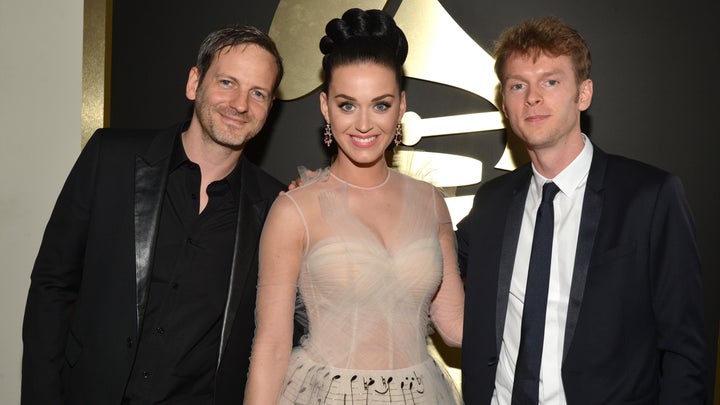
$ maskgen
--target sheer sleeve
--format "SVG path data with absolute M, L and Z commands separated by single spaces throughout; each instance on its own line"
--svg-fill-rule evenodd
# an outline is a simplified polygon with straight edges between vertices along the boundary
M 457 254 L 454 234 L 451 219 L 446 204 L 438 190 L 434 192 L 435 203 L 435 209 L 438 220 L 438 229 L 443 258 L 443 274 L 440 287 L 431 304 L 430 310 L 431 318 L 437 331 L 448 346 L 460 347 L 462 342 L 464 307 L 464 291 L 458 268 Z
M 292 349 L 293 323 L 297 285 L 305 241 L 306 227 L 302 216 L 292 199 L 287 193 L 277 199 L 269 213 L 261 236 L 259 256 L 259 274 L 257 292 L 256 327 L 244 404 L 249 405 L 257 404 L 264 405 L 277 403 Z

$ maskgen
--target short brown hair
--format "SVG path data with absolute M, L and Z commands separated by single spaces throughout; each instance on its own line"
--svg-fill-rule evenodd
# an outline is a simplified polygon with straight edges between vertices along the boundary
M 532 57 L 534 61 L 542 54 L 557 57 L 565 54 L 571 58 L 575 72 L 577 84 L 590 77 L 591 63 L 591 58 L 588 45 L 578 32 L 555 17 L 541 17 L 532 19 L 524 20 L 503 32 L 496 43 L 494 52 L 495 60 L 495 72 L 501 83 L 504 81 L 503 72 L 507 59 L 514 54 Z
M 253 44 L 258 46 L 267 51 L 274 57 L 277 69 L 277 74 L 273 90 L 276 90 L 283 76 L 283 66 L 281 57 L 273 40 L 266 34 L 255 27 L 246 25 L 230 25 L 219 29 L 211 33 L 206 37 L 201 45 L 198 53 L 196 65 L 199 75 L 199 79 L 198 84 L 202 83 L 206 73 L 215 59 L 224 49 L 246 44 Z

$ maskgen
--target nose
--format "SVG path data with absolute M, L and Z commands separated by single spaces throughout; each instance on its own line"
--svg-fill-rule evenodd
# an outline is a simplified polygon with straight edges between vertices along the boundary
M 248 110 L 248 103 L 249 95 L 245 93 L 238 93 L 233 96 L 229 101 L 229 105 L 238 112 L 243 113 Z
M 372 128 L 372 124 L 369 116 L 367 112 L 363 111 L 359 113 L 359 115 L 355 125 L 357 130 L 362 133 L 367 133 Z
M 542 101 L 542 97 L 541 95 L 534 86 L 529 86 L 525 102 L 528 106 L 534 106 L 538 104 Z

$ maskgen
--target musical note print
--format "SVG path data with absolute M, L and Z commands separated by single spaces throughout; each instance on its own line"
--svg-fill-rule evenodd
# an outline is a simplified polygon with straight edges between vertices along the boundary
M 327 403 L 327 399 L 333 384 L 336 380 L 340 379 L 342 377 L 339 375 L 335 375 L 332 379 L 329 385 L 328 390 L 325 396 L 325 403 Z
M 371 386 L 375 383 L 375 379 L 370 378 L 366 380 L 363 376 L 363 387 L 365 391 L 365 404 L 368 405 L 369 403 L 369 390 Z
M 451 389 L 443 372 L 433 361 L 429 360 L 415 367 L 397 370 L 380 371 L 350 370 L 310 364 L 298 364 L 289 369 L 284 386 L 285 388 L 279 403 L 283 405 L 359 405 L 384 404 L 411 405 L 441 405 L 461 403 L 457 392 Z

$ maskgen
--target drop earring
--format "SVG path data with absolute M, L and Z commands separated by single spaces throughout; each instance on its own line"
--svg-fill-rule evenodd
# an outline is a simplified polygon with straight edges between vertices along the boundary
M 326 124 L 324 132 L 324 140 L 323 140 L 327 147 L 329 147 L 332 143 L 332 130 L 330 125 L 327 121 Z
M 395 146 L 399 145 L 402 141 L 403 139 L 403 135 L 402 124 L 398 123 L 396 127 L 396 130 L 394 138 L 394 142 Z

